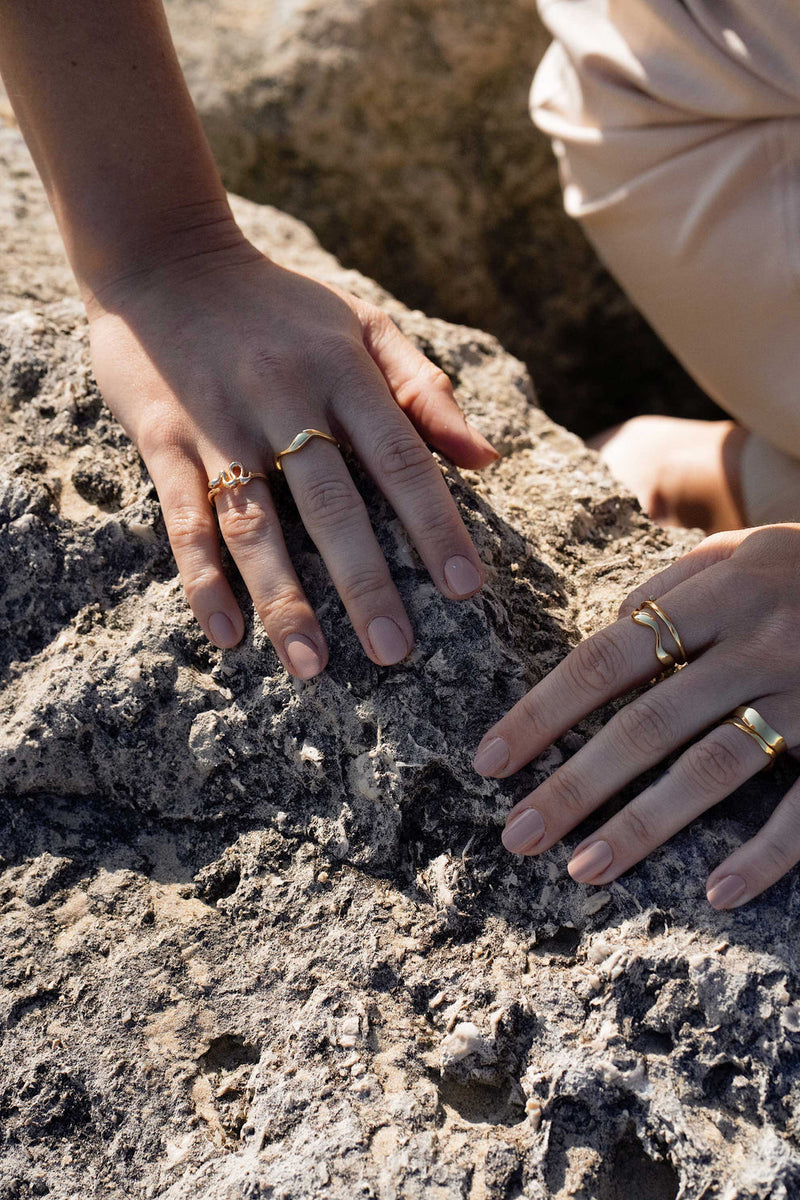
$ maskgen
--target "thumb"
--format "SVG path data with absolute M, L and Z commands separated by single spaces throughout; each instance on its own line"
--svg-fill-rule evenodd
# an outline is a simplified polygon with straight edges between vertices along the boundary
M 376 309 L 363 324 L 365 346 L 384 376 L 397 404 L 409 417 L 423 438 L 459 466 L 478 469 L 498 460 L 499 454 L 483 436 L 469 424 L 455 400 L 452 384 L 447 375 L 413 346 L 387 314 Z

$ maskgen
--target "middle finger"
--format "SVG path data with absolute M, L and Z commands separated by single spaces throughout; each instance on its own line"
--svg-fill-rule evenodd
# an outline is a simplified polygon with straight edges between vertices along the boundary
M 406 658 L 413 645 L 413 631 L 370 523 L 366 507 L 355 486 L 338 448 L 322 439 L 312 439 L 300 451 L 282 459 L 282 467 L 304 525 L 319 550 L 356 631 L 368 656 L 379 665 L 392 665 Z M 296 430 L 280 444 L 288 445 Z

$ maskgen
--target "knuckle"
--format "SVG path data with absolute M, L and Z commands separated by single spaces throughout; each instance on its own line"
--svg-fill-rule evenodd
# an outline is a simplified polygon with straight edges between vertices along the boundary
M 167 525 L 170 542 L 176 554 L 186 550 L 194 548 L 208 537 L 212 527 L 211 516 L 210 512 L 203 511 L 194 506 L 180 506 L 170 511 Z
M 324 338 L 316 348 L 316 356 L 328 377 L 335 376 L 341 384 L 353 386 L 363 385 L 369 360 L 360 336 L 352 336 L 343 333 Z
M 601 634 L 583 641 L 565 660 L 565 669 L 575 689 L 581 694 L 588 693 L 593 696 L 604 696 L 618 687 L 624 679 L 625 667 L 624 657 L 610 630 L 606 630 Z
M 144 417 L 136 431 L 136 440 L 139 451 L 146 464 L 152 465 L 156 471 L 160 467 L 173 470 L 175 454 L 192 458 L 192 441 L 183 421 L 168 409 L 160 408 L 155 412 L 150 413 Z
M 181 578 L 186 596 L 193 611 L 205 608 L 205 601 L 211 592 L 217 588 L 222 577 L 220 571 L 211 564 L 204 564 L 181 570 Z
M 540 703 L 535 693 L 536 689 L 531 689 L 519 702 L 519 709 L 524 727 L 524 736 L 538 741 L 545 740 L 549 741 L 553 733 L 551 726 L 547 719 L 546 709 Z
M 356 603 L 372 598 L 385 591 L 389 583 L 388 572 L 382 568 L 363 565 L 356 570 L 352 570 L 342 584 L 342 593 L 348 603 Z
M 424 356 L 420 356 L 416 370 L 395 388 L 395 393 L 397 400 L 401 407 L 405 407 L 413 400 L 433 399 L 432 393 L 445 392 L 451 399 L 453 394 L 452 382 L 444 370 Z
M 766 875 L 779 877 L 787 872 L 795 864 L 796 856 L 792 851 L 791 844 L 787 839 L 783 839 L 771 834 L 761 836 L 759 847 L 759 856 L 767 869 Z
M 423 510 L 423 514 L 414 524 L 414 536 L 420 542 L 431 542 L 436 541 L 443 542 L 449 547 L 456 546 L 464 533 L 463 525 L 457 512 L 449 503 L 440 504 L 434 501 L 426 505 Z
M 707 739 L 694 745 L 686 754 L 684 768 L 689 785 L 701 794 L 716 794 L 721 789 L 734 785 L 742 774 L 742 759 L 738 750 L 726 740 L 714 738 Z
M 375 449 L 375 465 L 381 477 L 393 481 L 408 483 L 423 479 L 430 479 L 434 473 L 438 475 L 438 469 L 427 447 L 415 433 L 395 430 L 380 440 Z
M 342 478 L 321 476 L 309 481 L 304 488 L 303 497 L 304 509 L 310 522 L 316 526 L 327 528 L 336 527 L 350 520 L 359 507 L 359 500 L 350 483 Z
M 259 617 L 270 635 L 276 635 L 281 630 L 291 631 L 297 628 L 301 617 L 306 617 L 306 607 L 302 593 L 295 587 L 287 583 L 274 589 L 267 598 L 258 600 L 257 607 Z
M 613 722 L 617 736 L 628 754 L 633 747 L 639 757 L 644 752 L 645 757 L 655 754 L 663 754 L 671 743 L 671 724 L 669 716 L 662 703 L 647 695 L 622 709 L 616 715 Z
M 636 846 L 649 848 L 657 844 L 659 840 L 650 817 L 646 815 L 643 807 L 638 807 L 632 803 L 628 805 L 621 815 L 621 819 L 624 823 L 624 835 L 626 841 L 632 841 Z
M 371 344 L 377 343 L 383 339 L 400 335 L 400 330 L 393 318 L 383 309 L 369 304 L 363 311 L 363 319 L 365 330 Z
M 585 814 L 586 808 L 586 801 L 585 792 L 575 774 L 568 769 L 562 769 L 551 776 L 547 783 L 549 794 L 557 809 L 569 819 L 577 820 Z
M 246 496 L 246 489 L 240 489 L 230 494 L 228 501 L 220 515 L 220 526 L 226 542 L 241 546 L 246 546 L 254 542 L 259 542 L 271 535 L 273 531 L 273 519 L 268 511 L 261 505 Z

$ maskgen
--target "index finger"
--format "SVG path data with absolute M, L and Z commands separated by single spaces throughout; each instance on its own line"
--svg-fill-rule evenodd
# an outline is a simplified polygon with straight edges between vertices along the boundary
M 656 657 L 653 631 L 626 616 L 581 643 L 511 709 L 482 739 L 474 760 L 474 769 L 483 775 L 503 778 L 514 773 L 548 747 L 556 739 L 596 708 L 646 682 L 662 670 Z M 658 598 L 658 603 L 677 628 L 689 657 L 711 644 L 718 629 L 717 606 L 710 602 L 708 590 L 695 587 L 689 582 Z M 665 647 L 670 648 L 672 640 L 664 637 Z

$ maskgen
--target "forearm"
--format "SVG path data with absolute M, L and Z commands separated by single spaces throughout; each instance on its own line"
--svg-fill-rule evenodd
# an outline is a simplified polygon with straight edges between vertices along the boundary
M 15 112 L 43 180 L 79 284 L 89 294 L 123 274 L 155 264 L 168 245 L 175 256 L 194 251 L 199 239 L 210 246 L 230 240 L 235 229 L 220 178 L 185 84 L 170 37 L 162 4 L 157 0 L 8 0 L 0 5 L 0 68 Z

